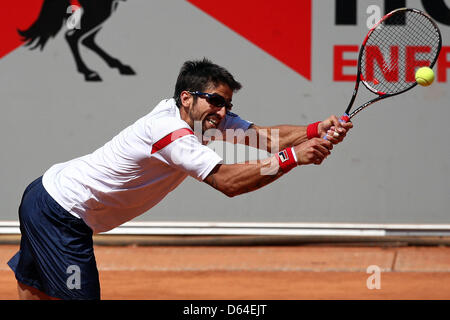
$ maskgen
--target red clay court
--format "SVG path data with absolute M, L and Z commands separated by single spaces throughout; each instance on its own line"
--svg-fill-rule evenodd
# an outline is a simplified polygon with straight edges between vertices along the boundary
M 189 300 L 291 300 L 316 299 L 450 299 L 450 248 L 443 246 L 388 246 L 384 247 L 362 246 L 299 245 L 293 246 L 110 246 L 96 245 L 95 249 L 102 288 L 102 299 Z M 13 273 L 5 263 L 19 247 L 15 244 L 0 245 L 0 299 L 17 299 L 16 282 Z M 367 280 L 372 274 L 367 273 L 368 266 L 376 266 L 380 268 L 380 289 L 368 289 Z

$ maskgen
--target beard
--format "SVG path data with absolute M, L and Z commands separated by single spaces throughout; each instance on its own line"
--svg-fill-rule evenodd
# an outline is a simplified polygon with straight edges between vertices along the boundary
M 199 108 L 197 101 L 189 111 L 189 116 L 194 123 L 194 131 L 199 131 L 201 125 L 202 135 L 207 131 L 212 129 L 213 130 L 218 128 L 223 118 L 215 112 L 212 112 L 205 115 L 203 108 Z
M 203 134 L 208 130 L 214 129 L 218 129 L 219 126 L 222 120 L 215 114 L 208 114 L 202 119 L 204 120 L 194 120 L 194 128 L 197 130 L 201 125 L 202 133 Z M 191 114 L 191 119 L 196 119 L 195 114 Z M 197 117 L 197 119 L 199 118 L 201 117 Z

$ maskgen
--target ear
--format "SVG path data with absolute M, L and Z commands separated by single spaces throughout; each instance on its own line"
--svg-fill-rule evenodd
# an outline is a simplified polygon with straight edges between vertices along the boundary
M 181 105 L 182 107 L 186 107 L 189 108 L 191 105 L 193 96 L 188 92 L 186 91 L 182 91 L 180 95 Z

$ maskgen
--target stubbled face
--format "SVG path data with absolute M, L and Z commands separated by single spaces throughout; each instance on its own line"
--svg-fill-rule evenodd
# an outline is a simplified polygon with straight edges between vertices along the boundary
M 197 97 L 197 100 L 194 104 L 194 97 L 187 93 L 185 94 L 190 96 L 182 96 L 182 100 L 187 99 L 183 102 L 183 106 L 188 106 L 188 111 L 181 115 L 183 119 L 194 129 L 194 122 L 198 121 L 202 123 L 202 133 L 209 129 L 217 129 L 221 121 L 225 118 L 226 112 L 226 107 L 217 107 L 209 103 L 208 100 L 202 97 Z M 217 86 L 212 86 L 203 92 L 212 94 L 215 93 L 220 95 L 225 98 L 226 101 L 231 102 L 233 94 L 233 92 L 228 85 L 220 84 Z

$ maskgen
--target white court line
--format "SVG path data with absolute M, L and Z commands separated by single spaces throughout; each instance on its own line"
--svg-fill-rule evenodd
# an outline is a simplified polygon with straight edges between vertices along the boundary
M 450 237 L 450 224 L 361 224 L 339 223 L 297 223 L 237 222 L 128 222 L 116 228 L 103 234 L 110 235 L 233 235 L 302 236 L 337 236 L 374 237 L 399 236 Z M 19 221 L 0 221 L 0 234 L 8 235 L 20 234 L 19 225 Z

